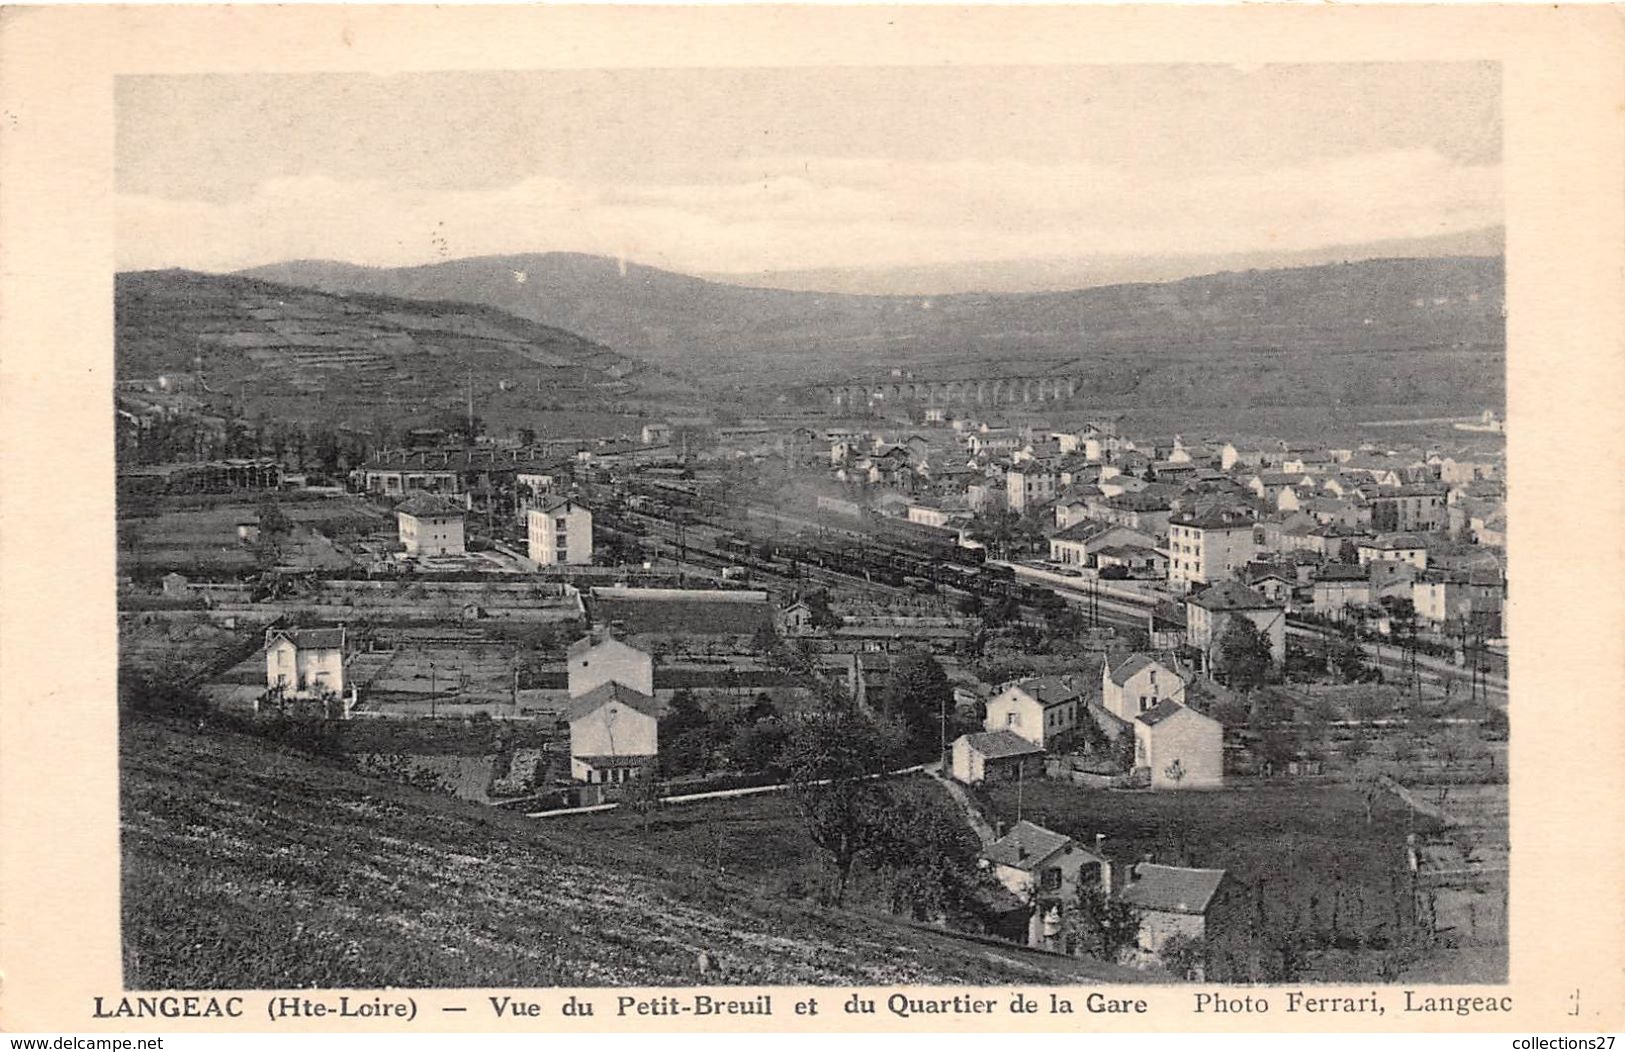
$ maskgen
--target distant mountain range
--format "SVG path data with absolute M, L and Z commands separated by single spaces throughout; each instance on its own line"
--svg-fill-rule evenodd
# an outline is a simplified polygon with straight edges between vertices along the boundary
M 361 293 L 484 304 L 570 332 L 706 382 L 749 385 L 884 375 L 895 367 L 933 375 L 1082 371 L 1100 394 L 1136 401 L 1185 397 L 1206 404 L 1374 404 L 1499 404 L 1503 396 L 1504 266 L 1499 255 L 1376 259 L 1281 269 L 1226 272 L 1171 281 L 1035 293 L 964 293 L 942 296 L 886 296 L 809 292 L 734 285 L 589 255 L 549 253 L 464 259 L 434 265 L 387 269 L 320 261 L 297 261 L 252 269 L 252 276 L 343 294 Z
M 1166 282 L 1222 272 L 1282 269 L 1375 259 L 1502 256 L 1504 249 L 1504 229 L 1492 227 L 1457 233 L 1292 251 L 1202 254 L 1173 257 L 1088 256 L 1021 260 L 975 261 L 928 265 L 705 273 L 698 276 L 725 283 L 792 290 L 864 294 L 939 295 L 966 292 L 1017 293 L 1078 290 L 1106 285 Z

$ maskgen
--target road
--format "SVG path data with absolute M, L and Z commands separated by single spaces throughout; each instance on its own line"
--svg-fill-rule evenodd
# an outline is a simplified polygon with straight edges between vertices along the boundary
M 733 798 L 786 791 L 795 787 L 793 783 L 777 783 L 768 785 L 667 796 L 659 798 L 661 805 L 679 804 L 709 800 Z M 527 813 L 526 818 L 544 818 L 609 811 L 620 808 L 619 802 Z M 918 764 L 892 771 L 864 776 L 870 780 L 926 772 L 926 765 Z M 814 786 L 828 785 L 829 780 L 818 780 L 804 784 Z

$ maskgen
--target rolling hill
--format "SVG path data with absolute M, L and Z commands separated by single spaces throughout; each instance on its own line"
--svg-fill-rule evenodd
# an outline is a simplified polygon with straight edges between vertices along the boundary
M 826 909 L 775 896 L 760 886 L 656 850 L 363 776 L 351 769 L 220 728 L 196 735 L 184 724 L 134 717 L 120 727 L 125 987 L 133 989 L 344 987 L 512 987 L 700 984 L 695 961 L 703 949 L 719 963 L 702 984 L 1085 984 L 1145 977 L 1107 965 L 963 939 L 873 914 Z
M 481 303 L 567 330 L 685 373 L 747 384 L 878 375 L 899 367 L 940 375 L 963 371 L 1044 372 L 1064 367 L 1092 376 L 1097 394 L 1137 401 L 1191 398 L 1208 405 L 1248 404 L 1498 404 L 1502 399 L 1504 266 L 1500 257 L 1401 258 L 1215 274 L 1169 282 L 1105 286 L 1062 292 L 893 296 L 803 292 L 725 284 L 593 256 L 554 253 L 467 259 L 420 267 L 376 269 L 329 262 L 290 262 L 246 273 L 321 290 Z
M 340 296 L 243 277 L 168 270 L 119 274 L 116 281 L 115 340 L 117 374 L 122 379 L 201 373 L 208 402 L 240 401 L 239 414 L 265 413 L 276 418 L 366 425 L 379 416 L 396 424 L 465 405 L 471 387 L 482 417 L 559 406 L 590 410 L 682 387 L 640 361 L 568 331 L 513 316 L 487 306 L 368 295 Z

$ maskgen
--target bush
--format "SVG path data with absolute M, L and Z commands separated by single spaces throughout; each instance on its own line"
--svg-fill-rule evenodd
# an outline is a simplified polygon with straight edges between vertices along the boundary
M 197 686 L 177 676 L 160 671 L 138 670 L 121 670 L 119 681 L 119 700 L 121 707 L 143 715 L 162 715 L 192 718 L 202 717 L 210 709 L 207 700 Z

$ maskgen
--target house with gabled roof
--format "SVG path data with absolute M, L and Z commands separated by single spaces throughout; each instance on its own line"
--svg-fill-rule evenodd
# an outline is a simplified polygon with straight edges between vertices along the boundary
M 1157 542 L 1151 534 L 1128 527 L 1084 518 L 1054 533 L 1049 539 L 1051 561 L 1072 565 L 1093 565 L 1098 552 L 1105 547 L 1130 545 L 1154 550 Z
M 984 848 L 978 860 L 1002 886 L 1023 902 L 1032 903 L 1026 934 L 1027 946 L 1064 951 L 1066 943 L 1064 913 L 1077 902 L 1079 888 L 1086 885 L 1108 893 L 1111 885 L 1111 864 L 1097 848 L 1091 849 L 1067 836 L 1027 821 L 1019 821 L 1006 833 Z
M 266 631 L 265 644 L 267 694 L 278 700 L 325 701 L 337 708 L 330 715 L 346 716 L 355 698 L 353 687 L 348 689 L 345 680 L 345 657 L 346 633 L 343 627 L 315 628 L 292 628 L 274 627 Z
M 961 735 L 950 746 L 950 770 L 955 780 L 968 784 L 994 783 L 1043 777 L 1046 751 L 1040 746 L 1008 730 L 999 730 Z
M 570 728 L 571 769 L 573 779 L 590 784 L 619 783 L 638 777 L 655 762 L 658 752 L 658 721 L 662 708 L 656 697 L 614 681 L 602 683 L 571 701 L 562 716 Z
M 1135 747 L 1135 768 L 1148 771 L 1150 787 L 1155 790 L 1208 789 L 1223 785 L 1223 732 L 1219 722 L 1173 699 L 1165 699 L 1134 717 Z
M 583 696 L 604 683 L 618 682 L 645 694 L 653 694 L 653 658 L 651 654 L 616 638 L 608 629 L 591 633 L 571 644 L 566 651 L 568 695 L 573 699 Z
M 1228 951 L 1243 934 L 1241 886 L 1224 870 L 1168 866 L 1145 861 L 1124 867 L 1124 878 L 1116 897 L 1133 908 L 1140 920 L 1136 947 L 1146 961 L 1161 961 L 1164 951 L 1177 941 L 1194 943 L 1199 952 L 1195 973 L 1178 978 L 1219 981 L 1241 977 L 1239 964 Z
M 1101 705 L 1114 716 L 1126 722 L 1153 708 L 1165 700 L 1182 700 L 1185 694 L 1186 682 L 1176 660 L 1139 651 L 1114 659 L 1109 653 L 1102 664 Z
M 984 727 L 987 731 L 1008 731 L 1043 748 L 1067 740 L 1076 727 L 1080 711 L 1086 700 L 1081 679 L 1071 676 L 1048 675 L 1029 677 L 1005 684 L 987 703 Z

